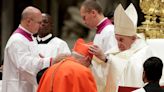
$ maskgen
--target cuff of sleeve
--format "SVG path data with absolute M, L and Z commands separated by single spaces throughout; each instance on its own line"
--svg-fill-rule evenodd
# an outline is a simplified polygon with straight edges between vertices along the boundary
M 50 57 L 46 58 L 44 58 L 43 68 L 51 66 L 50 65 Z
M 51 56 L 50 61 L 50 65 L 49 66 L 53 65 L 52 64 L 53 58 Z

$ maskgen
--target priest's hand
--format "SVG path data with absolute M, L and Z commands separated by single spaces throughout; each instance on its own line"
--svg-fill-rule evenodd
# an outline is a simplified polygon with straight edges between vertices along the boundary
M 67 57 L 72 56 L 70 54 L 66 53 L 60 53 L 62 54 L 58 54 L 55 58 L 52 58 L 52 60 L 51 65 L 52 65 L 61 61 Z
M 106 57 L 103 51 L 100 47 L 96 45 L 93 45 L 89 47 L 89 53 L 93 54 L 94 55 L 98 58 L 105 62 L 106 61 Z

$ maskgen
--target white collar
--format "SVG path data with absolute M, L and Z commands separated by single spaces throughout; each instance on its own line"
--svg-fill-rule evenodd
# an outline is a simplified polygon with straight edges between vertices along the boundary
M 53 36 L 52 35 L 51 33 L 47 35 L 46 36 L 41 38 L 37 35 L 37 40 L 39 41 L 43 40 L 41 41 L 45 41 Z
M 150 82 L 146 82 L 145 84 L 144 82 L 144 86 L 145 86 Z
M 98 26 L 105 20 L 108 18 L 106 17 L 100 21 L 97 25 Z
M 32 33 L 26 29 L 22 26 L 21 25 L 20 23 L 19 28 L 20 28 L 24 30 L 26 32 L 32 35 L 34 34 Z

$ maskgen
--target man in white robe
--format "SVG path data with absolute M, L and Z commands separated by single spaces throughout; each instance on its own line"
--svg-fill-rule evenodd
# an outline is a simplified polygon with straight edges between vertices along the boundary
M 152 56 L 152 52 L 149 47 L 145 42 L 145 40 L 138 37 L 137 38 L 136 30 L 137 18 L 137 14 L 135 9 L 133 5 L 131 4 L 124 12 L 124 10 L 120 4 L 116 9 L 114 14 L 115 32 L 118 45 L 118 47 L 112 48 L 105 52 L 105 56 L 99 47 L 97 46 L 91 46 L 91 48 L 90 49 L 92 53 L 96 52 L 100 52 L 103 54 L 100 54 L 96 60 L 100 62 L 106 69 L 106 71 L 101 71 L 103 72 L 107 74 L 108 75 L 103 75 L 102 79 L 100 80 L 104 80 L 106 81 L 104 82 L 106 88 L 104 92 L 118 92 L 118 87 L 121 86 L 128 86 L 139 87 L 143 86 L 142 76 L 143 70 L 142 66 L 144 61 L 151 56 Z M 105 79 L 107 76 L 107 79 L 106 80 Z
M 66 42 L 63 40 L 59 38 L 54 36 L 53 33 L 53 25 L 55 24 L 53 24 L 51 16 L 45 13 L 42 13 L 42 21 L 39 31 L 38 31 L 36 39 L 38 43 L 39 49 L 40 50 L 42 55 L 46 57 L 49 56 L 55 56 L 61 53 L 69 53 L 69 54 L 71 53 L 69 48 Z
M 82 17 L 84 22 L 88 27 L 93 29 L 94 28 L 98 29 L 96 30 L 96 34 L 93 41 L 94 44 L 99 46 L 104 52 L 117 45 L 114 33 L 114 27 L 110 20 L 106 17 L 103 14 L 102 8 L 101 7 L 98 2 L 97 2 L 93 0 L 87 0 L 83 2 L 80 9 L 80 14 Z M 100 80 L 103 78 L 104 72 L 103 73 L 104 69 L 104 66 L 103 66 L 97 62 L 93 61 L 92 62 L 92 71 L 96 80 L 97 85 L 98 89 L 98 92 L 104 92 L 105 87 L 103 85 L 105 84 L 102 84 L 104 80 Z M 95 55 L 100 54 L 98 53 L 92 53 Z
M 54 36 L 53 33 L 53 23 L 52 19 L 50 15 L 45 13 L 42 13 L 42 21 L 41 25 L 37 34 L 36 41 L 37 39 L 39 52 L 43 57 L 53 57 L 51 56 L 55 57 L 59 55 L 61 56 L 63 53 L 63 55 L 66 54 L 71 54 L 70 50 L 66 42 L 63 40 L 59 38 Z M 47 70 L 48 67 L 47 67 L 42 70 L 38 72 L 37 77 L 37 81 L 39 84 L 39 81 L 45 70 Z
M 3 73 L 2 88 L 2 92 L 34 92 L 36 91 L 35 87 L 37 86 L 36 79 L 36 75 L 39 70 L 45 67 L 47 67 L 54 63 L 55 62 L 55 58 L 54 57 L 50 57 L 44 58 L 40 57 L 38 52 L 37 43 L 32 37 L 33 34 L 37 33 L 42 20 L 41 11 L 35 7 L 29 6 L 23 10 L 20 24 L 18 28 L 16 30 L 11 36 L 8 41 L 4 52 L 4 62 Z

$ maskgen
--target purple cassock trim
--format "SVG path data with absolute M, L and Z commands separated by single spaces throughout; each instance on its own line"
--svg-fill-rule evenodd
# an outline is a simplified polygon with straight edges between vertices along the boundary
M 31 34 L 30 34 L 26 32 L 22 29 L 21 28 L 17 28 L 15 32 L 13 33 L 19 33 L 23 35 L 25 37 L 30 41 L 33 41 Z
M 112 24 L 110 20 L 109 19 L 105 19 L 101 24 L 97 26 L 97 29 L 96 34 L 102 33 L 101 32 L 105 26 Z

